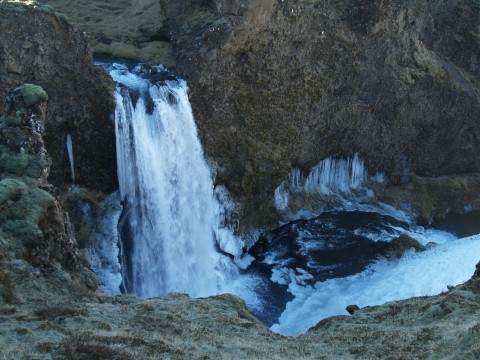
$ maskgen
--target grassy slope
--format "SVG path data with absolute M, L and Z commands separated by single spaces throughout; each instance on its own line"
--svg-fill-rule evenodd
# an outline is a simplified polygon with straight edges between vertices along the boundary
M 153 0 L 105 0 L 101 1 L 81 0 L 42 0 L 41 2 L 53 7 L 57 11 L 64 14 L 78 27 L 94 37 L 93 48 L 95 53 L 109 55 L 114 57 L 135 59 L 157 63 L 161 63 L 168 67 L 174 66 L 174 62 L 170 44 L 164 41 L 157 40 L 156 36 L 164 20 L 160 10 L 160 2 Z

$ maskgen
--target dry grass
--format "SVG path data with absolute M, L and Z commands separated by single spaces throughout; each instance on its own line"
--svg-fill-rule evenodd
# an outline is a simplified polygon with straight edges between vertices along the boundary
M 68 298 L 50 304 L 30 303 L 17 306 L 16 312 L 0 311 L 0 320 L 3 325 L 0 331 L 0 359 L 20 359 L 29 357 L 63 359 L 259 359 L 432 359 L 452 358 L 476 359 L 480 353 L 479 337 L 480 331 L 480 302 L 477 295 L 464 289 L 478 286 L 472 282 L 462 288 L 455 289 L 449 293 L 430 298 L 417 298 L 359 310 L 352 316 L 336 317 L 322 323 L 301 337 L 285 337 L 272 333 L 250 314 L 242 301 L 231 295 L 201 299 L 192 299 L 182 294 L 173 294 L 160 298 L 145 300 L 132 297 L 100 298 L 101 302 L 84 301 L 76 303 Z M 428 315 L 430 308 L 445 302 L 453 311 L 442 317 Z

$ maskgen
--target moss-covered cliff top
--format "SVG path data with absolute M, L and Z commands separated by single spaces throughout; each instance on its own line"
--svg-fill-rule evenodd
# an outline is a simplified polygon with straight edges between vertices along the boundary
M 160 2 L 156 0 L 116 0 L 94 1 L 56 0 L 42 0 L 41 2 L 52 7 L 58 12 L 66 15 L 72 23 L 92 36 L 92 44 L 94 51 L 97 56 L 105 55 L 118 58 L 126 58 L 147 61 L 154 63 L 161 63 L 168 67 L 175 66 L 168 34 L 163 30 L 162 25 L 164 19 L 160 9 Z

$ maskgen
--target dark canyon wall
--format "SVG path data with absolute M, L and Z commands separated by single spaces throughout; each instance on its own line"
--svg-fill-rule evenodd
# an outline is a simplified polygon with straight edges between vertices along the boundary
M 219 169 L 218 181 L 244 200 L 244 216 L 253 215 L 258 220 L 258 208 L 267 205 L 274 189 L 293 165 L 307 170 L 327 156 L 350 156 L 359 151 L 371 171 L 385 171 L 391 185 L 417 177 L 427 178 L 480 171 L 480 63 L 480 3 L 476 1 L 294 1 L 223 1 L 217 0 L 200 6 L 187 3 L 165 14 L 174 40 L 177 72 L 189 80 L 192 102 L 207 154 L 217 161 Z

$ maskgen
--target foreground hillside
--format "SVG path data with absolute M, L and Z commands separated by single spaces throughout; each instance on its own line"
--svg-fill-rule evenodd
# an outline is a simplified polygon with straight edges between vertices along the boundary
M 232 295 L 224 295 L 202 299 L 193 299 L 181 294 L 171 294 L 164 297 L 145 300 L 127 296 L 114 297 L 90 293 L 67 293 L 64 289 L 52 294 L 52 283 L 48 283 L 48 276 L 43 275 L 23 280 L 17 290 L 17 300 L 5 302 L 5 294 L 0 300 L 0 353 L 3 359 L 237 359 L 473 359 L 480 357 L 480 279 L 476 278 L 446 293 L 432 297 L 417 298 L 361 309 L 352 316 L 338 316 L 321 321 L 317 326 L 302 336 L 291 338 L 272 333 L 249 312 L 242 300 Z M 43 293 L 38 289 L 46 286 L 49 293 Z

